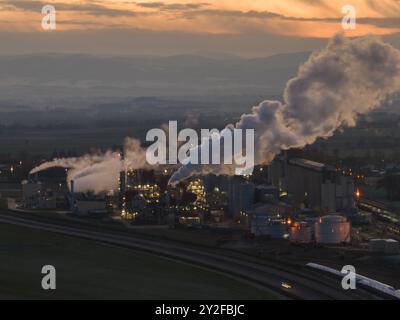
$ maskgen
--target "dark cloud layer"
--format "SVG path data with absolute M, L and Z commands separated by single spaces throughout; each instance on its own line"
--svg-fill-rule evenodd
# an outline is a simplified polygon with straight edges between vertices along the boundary
M 108 16 L 112 17 L 125 16 L 135 16 L 139 15 L 148 14 L 143 12 L 137 12 L 126 10 L 122 10 L 110 8 L 106 7 L 102 5 L 85 2 L 78 4 L 74 4 L 58 2 L 54 4 L 57 10 L 71 11 L 84 12 L 89 14 L 93 16 Z M 20 0 L 4 0 L 0 2 L 0 3 L 8 9 L 15 9 L 27 11 L 31 11 L 40 12 L 42 7 L 51 3 L 42 1 Z

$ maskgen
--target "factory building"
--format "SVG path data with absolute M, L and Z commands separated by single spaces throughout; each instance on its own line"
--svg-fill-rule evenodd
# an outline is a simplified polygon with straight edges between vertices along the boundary
M 269 167 L 269 182 L 280 190 L 280 195 L 288 195 L 289 199 L 298 207 L 309 208 L 319 212 L 329 213 L 338 211 L 349 213 L 355 210 L 354 187 L 354 183 L 353 179 L 342 175 L 332 167 L 328 165 L 300 158 L 290 158 L 286 154 L 277 158 Z
M 70 191 L 68 195 L 68 199 L 70 207 L 71 212 L 77 215 L 84 216 L 90 216 L 95 217 L 104 216 L 109 213 L 106 197 L 105 195 L 98 195 L 86 193 L 79 193 L 75 192 L 75 184 L 74 180 L 70 180 Z
M 22 203 L 23 207 L 31 209 L 47 209 L 66 208 L 67 205 L 65 199 L 66 193 L 66 188 L 64 184 L 48 182 L 44 183 L 40 181 L 30 179 L 28 180 L 23 180 L 21 184 L 22 188 Z
M 38 206 L 38 200 L 41 195 L 42 191 L 42 186 L 41 182 L 34 181 L 30 180 L 25 180 L 21 182 L 22 186 L 22 199 L 24 207 L 30 208 Z
M 244 181 L 239 177 L 233 176 L 235 177 L 230 177 L 229 191 L 228 210 L 228 216 L 231 218 L 239 218 L 242 211 L 248 210 L 252 208 L 254 204 L 255 200 L 255 184 Z

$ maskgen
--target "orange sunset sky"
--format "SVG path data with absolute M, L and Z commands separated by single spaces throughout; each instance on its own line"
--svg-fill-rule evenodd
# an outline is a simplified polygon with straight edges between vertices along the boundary
M 342 7 L 348 4 L 353 5 L 357 11 L 357 30 L 345 31 L 348 36 L 358 36 L 368 34 L 387 36 L 397 35 L 400 30 L 400 1 L 394 0 L 276 0 L 174 0 L 151 1 L 141 0 L 136 1 L 126 0 L 95 0 L 91 1 L 73 0 L 38 1 L 32 0 L 0 0 L 0 33 L 27 34 L 48 32 L 41 29 L 41 8 L 47 4 L 54 5 L 57 11 L 57 30 L 50 32 L 59 33 L 60 38 L 66 35 L 101 31 L 110 33 L 114 30 L 129 32 L 130 30 L 156 32 L 158 36 L 163 33 L 183 33 L 206 37 L 216 35 L 258 35 L 259 40 L 262 35 L 288 37 L 288 39 L 327 39 L 335 33 L 341 31 Z M 258 41 L 253 39 L 254 44 Z

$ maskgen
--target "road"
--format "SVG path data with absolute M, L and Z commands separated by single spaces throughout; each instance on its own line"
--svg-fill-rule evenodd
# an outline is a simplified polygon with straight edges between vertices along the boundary
M 347 300 L 352 299 L 380 299 L 376 295 L 361 289 L 346 291 L 341 288 L 340 281 L 325 276 L 301 266 L 294 266 L 290 264 L 276 261 L 269 261 L 261 260 L 236 253 L 228 252 L 221 249 L 208 249 L 171 241 L 148 239 L 125 233 L 112 231 L 97 231 L 87 226 L 68 225 L 58 220 L 45 219 L 40 221 L 35 218 L 19 215 L 15 216 L 8 214 L 0 214 L 0 223 L 5 223 L 53 232 L 74 237 L 83 238 L 142 251 L 172 259 L 224 274 L 245 282 L 272 293 L 282 299 L 330 300 L 335 299 Z M 282 286 L 282 282 L 290 284 L 292 288 L 288 289 Z

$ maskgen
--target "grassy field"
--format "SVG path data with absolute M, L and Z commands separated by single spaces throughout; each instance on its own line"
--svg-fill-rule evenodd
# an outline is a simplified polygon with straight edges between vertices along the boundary
M 225 276 L 188 265 L 149 255 L 86 240 L 78 239 L 46 232 L 4 224 L 0 224 L 0 299 L 14 298 L 21 299 L 268 299 L 273 298 L 269 294 Z M 57 289 L 53 291 L 45 291 L 41 289 L 41 267 L 46 264 L 55 265 L 57 272 Z

